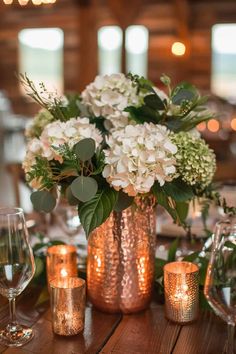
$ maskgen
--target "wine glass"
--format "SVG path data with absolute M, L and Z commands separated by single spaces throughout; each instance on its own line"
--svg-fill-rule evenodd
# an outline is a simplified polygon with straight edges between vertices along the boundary
M 210 305 L 218 316 L 220 316 L 228 325 L 228 338 L 225 347 L 225 353 L 230 354 L 234 354 L 234 332 L 236 321 L 236 225 L 235 221 L 227 221 L 223 222 L 221 221 L 216 224 L 211 253 L 206 276 L 204 289 L 204 293 Z
M 10 316 L 10 323 L 5 328 L 0 330 L 0 342 L 5 345 L 12 346 L 21 346 L 31 340 L 33 335 L 32 329 L 17 323 L 15 312 L 15 298 L 24 290 L 31 280 L 35 271 L 35 266 L 33 254 L 28 239 L 28 233 L 24 217 L 23 210 L 19 208 L 0 208 L 0 294 L 8 298 L 9 302 Z

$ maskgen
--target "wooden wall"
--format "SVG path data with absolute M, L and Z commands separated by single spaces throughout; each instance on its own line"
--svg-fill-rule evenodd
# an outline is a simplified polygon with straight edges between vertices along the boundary
M 112 24 L 120 24 L 130 18 L 130 24 L 143 24 L 149 29 L 150 36 L 149 51 L 149 64 L 148 71 L 150 79 L 157 83 L 160 75 L 164 72 L 173 77 L 174 81 L 186 79 L 194 83 L 204 90 L 210 90 L 211 60 L 211 28 L 216 23 L 236 23 L 236 0 L 224 0 L 220 1 L 212 0 L 128 0 L 57 0 L 56 5 L 36 7 L 32 6 L 22 7 L 17 5 L 6 6 L 0 1 L 0 89 L 6 90 L 13 104 L 15 112 L 31 115 L 35 112 L 36 107 L 21 95 L 15 74 L 18 70 L 18 32 L 23 28 L 46 27 L 60 27 L 64 32 L 64 74 L 65 90 L 81 90 L 97 73 L 97 30 L 100 26 Z M 170 49 L 173 42 L 182 38 L 187 42 L 187 55 L 181 58 L 172 56 Z M 121 6 L 123 6 L 124 17 L 122 15 Z

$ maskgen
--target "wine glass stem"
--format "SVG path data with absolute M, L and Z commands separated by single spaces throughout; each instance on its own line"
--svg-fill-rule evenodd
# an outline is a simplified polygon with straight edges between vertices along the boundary
M 9 298 L 9 307 L 10 317 L 10 321 L 11 325 L 16 325 L 16 315 L 15 311 L 16 313 L 15 308 L 15 298 L 11 298 L 10 300 Z
M 235 325 L 233 324 L 228 323 L 227 328 L 228 335 L 227 344 L 227 349 L 226 353 L 229 354 L 234 354 L 234 337 L 235 329 Z

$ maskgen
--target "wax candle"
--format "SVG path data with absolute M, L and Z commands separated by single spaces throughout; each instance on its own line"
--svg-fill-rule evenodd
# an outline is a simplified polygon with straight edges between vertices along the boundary
M 84 326 L 85 308 L 85 281 L 79 278 L 67 277 L 68 278 L 55 279 L 50 282 L 50 288 L 52 321 L 52 325 L 54 333 L 61 335 L 68 336 L 75 335 L 83 331 Z
M 69 277 L 77 277 L 78 273 L 77 266 L 77 255 L 75 246 L 67 245 L 54 245 L 56 246 L 49 247 L 47 251 L 47 272 L 48 286 L 53 279 L 57 279 Z
M 165 302 L 165 312 L 168 319 L 182 324 L 194 321 L 198 317 L 199 291 L 199 285 L 198 276 L 199 270 L 198 266 L 192 263 L 188 262 L 172 262 L 164 266 L 164 280 Z

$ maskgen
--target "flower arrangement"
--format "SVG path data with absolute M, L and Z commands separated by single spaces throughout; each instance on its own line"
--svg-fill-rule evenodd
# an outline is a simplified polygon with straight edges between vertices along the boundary
M 211 118 L 213 114 L 205 108 L 206 97 L 202 97 L 196 88 L 188 83 L 183 82 L 172 88 L 170 78 L 164 75 L 160 79 L 166 87 L 167 94 L 157 88 L 149 81 L 136 75 L 112 74 L 114 75 L 97 76 L 94 82 L 87 86 L 81 94 L 60 97 L 47 91 L 43 84 L 37 89 L 32 81 L 25 75 L 19 76 L 29 95 L 41 105 L 42 109 L 26 132 L 29 139 L 26 156 L 23 165 L 29 185 L 35 190 L 30 197 L 35 209 L 39 211 L 49 212 L 55 207 L 59 192 L 66 196 L 69 204 L 77 205 L 81 222 L 87 235 L 106 220 L 112 211 L 121 211 L 134 203 L 134 196 L 144 197 L 151 194 L 155 196 L 157 202 L 169 212 L 175 222 L 187 227 L 185 220 L 187 215 L 189 202 L 197 197 L 203 198 L 206 202 L 214 200 L 229 212 L 233 212 L 233 208 L 228 208 L 212 186 L 212 181 L 216 168 L 215 155 L 202 138 L 195 128 L 198 124 Z

